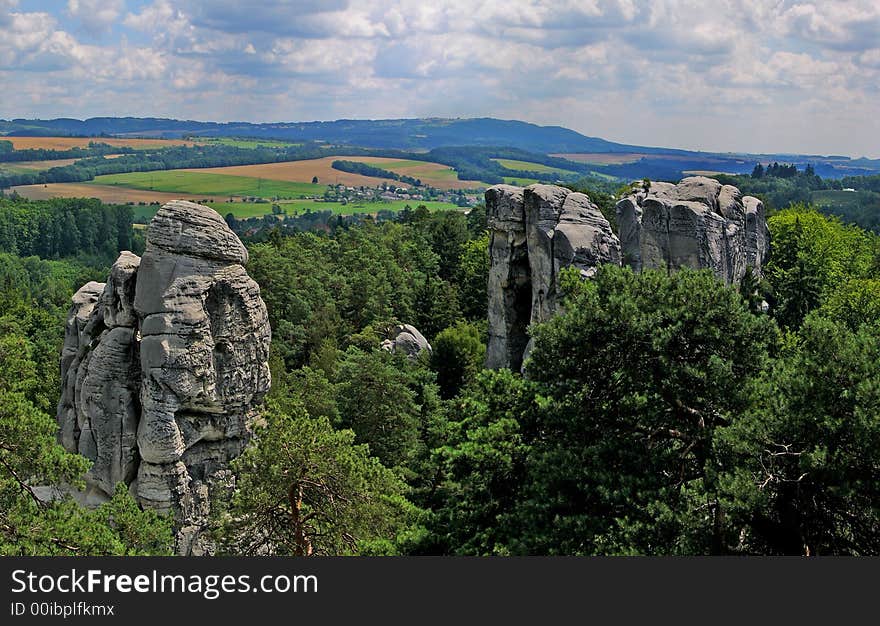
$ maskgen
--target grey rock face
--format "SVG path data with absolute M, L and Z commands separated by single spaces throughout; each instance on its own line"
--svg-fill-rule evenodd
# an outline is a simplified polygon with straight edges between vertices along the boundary
M 532 303 L 531 272 L 526 236 L 525 210 L 523 201 L 524 193 L 522 188 L 504 185 L 489 188 L 485 193 L 488 226 L 490 234 L 490 265 L 488 283 L 488 302 L 489 332 L 486 363 L 489 368 L 517 367 L 528 341 L 526 330 L 531 317 Z
M 59 440 L 66 450 L 73 453 L 78 452 L 78 445 L 83 418 L 79 414 L 77 403 L 77 375 L 83 360 L 88 357 L 87 349 L 93 339 L 93 325 L 89 325 L 106 284 L 92 281 L 86 284 L 74 294 L 67 318 L 64 342 L 61 355 L 61 370 L 62 392 L 57 411 L 59 426 Z
M 739 283 L 749 266 L 759 275 L 769 249 L 769 235 L 762 202 L 752 197 L 743 197 L 737 188 L 703 177 L 689 177 L 674 185 L 667 183 L 651 183 L 649 189 L 638 188 L 617 203 L 617 215 L 621 245 L 625 262 L 638 271 L 644 268 L 665 268 L 673 270 L 683 267 L 711 269 L 718 278 L 728 283 Z
M 248 259 L 247 249 L 219 215 L 213 209 L 184 200 L 175 200 L 164 205 L 151 221 L 148 236 L 149 241 L 154 247 L 178 254 L 244 265 Z
M 485 194 L 490 234 L 489 311 L 489 343 L 487 351 L 487 367 L 520 369 L 528 344 L 527 325 L 548 319 L 557 309 L 558 276 L 561 269 L 571 266 L 579 268 L 584 275 L 591 276 L 601 263 L 620 263 L 620 245 L 608 222 L 588 196 L 558 186 L 535 184 L 523 189 L 506 185 L 491 187 Z
M 227 465 L 246 446 L 260 402 L 270 386 L 268 359 L 270 331 L 266 309 L 257 284 L 250 279 L 242 265 L 247 259 L 247 250 L 222 219 L 210 208 L 177 200 L 162 207 L 149 225 L 143 259 L 124 251 L 113 266 L 107 284 L 89 283 L 76 293 L 70 310 L 61 362 L 63 389 L 58 411 L 60 438 L 67 450 L 78 452 L 95 461 L 86 479 L 91 487 L 109 496 L 119 481 L 131 485 L 141 505 L 175 513 L 179 548 L 183 553 L 211 551 L 198 534 L 209 512 L 214 484 L 229 484 Z
M 431 345 L 423 335 L 414 327 L 408 324 L 402 324 L 394 327 L 389 334 L 388 338 L 381 343 L 381 348 L 390 352 L 400 352 L 412 358 L 417 357 L 421 352 L 426 352 L 430 355 L 432 351 Z
M 537 184 L 524 188 L 500 185 L 488 189 L 485 195 L 490 235 L 490 265 L 488 287 L 489 340 L 486 367 L 520 369 L 530 347 L 527 325 L 545 321 L 558 310 L 558 278 L 561 268 L 576 266 L 584 278 L 592 277 L 602 263 L 627 264 L 637 271 L 647 268 L 709 268 L 726 283 L 739 283 L 749 266 L 759 275 L 769 249 L 769 235 L 762 203 L 754 197 L 743 197 L 737 188 L 703 177 L 689 177 L 677 184 L 652 182 L 649 189 L 636 187 L 616 204 L 619 240 L 605 218 L 587 196 L 558 186 Z

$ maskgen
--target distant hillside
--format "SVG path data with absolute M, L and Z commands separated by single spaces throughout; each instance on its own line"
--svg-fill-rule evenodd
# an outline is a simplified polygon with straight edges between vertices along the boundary
M 504 146 L 542 153 L 606 152 L 656 154 L 690 154 L 686 151 L 628 145 L 587 136 L 559 126 L 541 126 L 520 121 L 489 118 L 456 119 L 341 120 L 329 122 L 264 123 L 258 124 L 243 122 L 220 123 L 154 118 L 124 118 L 102 117 L 83 120 L 63 118 L 51 120 L 23 120 L 0 121 L 0 132 L 16 135 L 132 135 L 177 138 L 185 135 L 212 136 L 239 136 L 281 139 L 293 141 L 319 141 L 375 148 L 424 149 L 451 146 Z
M 0 120 L 0 136 L 99 136 L 172 138 L 191 137 L 218 138 L 252 138 L 304 144 L 320 152 L 325 145 L 332 145 L 343 154 L 354 148 L 381 151 L 401 151 L 411 154 L 442 150 L 451 160 L 439 161 L 454 166 L 464 178 L 487 181 L 507 177 L 490 158 L 498 157 L 537 162 L 560 171 L 571 170 L 624 179 L 676 180 L 690 173 L 749 174 L 757 163 L 769 164 L 773 162 L 793 164 L 803 171 L 809 163 L 820 176 L 832 178 L 880 173 L 880 160 L 818 155 L 713 153 L 623 144 L 585 135 L 559 126 L 541 126 L 520 121 L 489 118 L 451 119 L 446 118 L 259 123 L 239 122 L 222 123 L 156 118 L 100 117 L 83 120 L 64 118 L 49 120 Z M 561 163 L 557 156 L 571 157 L 581 166 Z M 517 156 L 502 153 L 506 149 L 519 150 L 530 154 Z M 527 172 L 517 172 L 519 178 L 533 177 Z

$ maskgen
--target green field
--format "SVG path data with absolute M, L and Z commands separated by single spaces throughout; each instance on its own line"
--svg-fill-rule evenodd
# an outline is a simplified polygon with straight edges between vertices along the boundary
M 504 183 L 517 186 L 526 186 L 542 182 L 536 179 L 529 178 L 515 177 L 506 176 L 503 177 Z
M 346 215 L 369 213 L 376 213 L 383 210 L 400 211 L 409 206 L 413 209 L 420 205 L 424 205 L 432 211 L 441 210 L 464 210 L 454 204 L 432 201 L 409 201 L 401 200 L 389 202 L 351 203 L 344 205 L 339 202 L 320 202 L 313 200 L 295 200 L 277 202 L 288 215 L 298 215 L 309 211 L 316 212 L 330 210 L 335 214 Z M 238 219 L 245 219 L 253 217 L 261 217 L 272 213 L 272 203 L 214 202 L 204 202 L 224 217 L 230 212 Z M 151 219 L 160 206 L 154 205 L 139 205 L 134 207 L 134 216 L 136 220 L 144 218 Z
M 400 160 L 380 162 L 378 163 L 363 160 L 360 162 L 364 162 L 376 167 L 387 170 L 402 169 L 425 166 L 426 162 L 424 161 L 408 160 Z M 359 157 L 347 157 L 351 160 L 359 161 Z
M 272 203 L 214 202 L 204 202 L 204 204 L 213 208 L 219 213 L 224 216 L 231 212 L 237 219 L 246 219 L 252 217 L 260 217 L 272 213 Z M 134 205 L 134 216 L 136 220 L 143 218 L 150 219 L 160 207 L 159 205 Z
M 590 171 L 589 174 L 591 176 L 613 182 L 621 180 L 621 179 L 615 176 L 600 172 L 594 171 Z
M 97 176 L 90 184 L 103 185 L 113 185 L 141 190 L 196 194 L 205 194 L 209 196 L 250 196 L 267 198 L 282 197 L 300 197 L 306 195 L 321 195 L 327 186 L 306 183 L 279 181 L 258 178 L 176 170 L 139 172 Z
M 867 194 L 856 192 L 850 192 L 839 190 L 821 190 L 812 192 L 811 197 L 811 202 L 819 206 L 835 209 L 857 209 L 863 206 Z M 880 196 L 873 194 L 874 198 L 880 199 Z
M 497 159 L 491 159 L 506 169 L 542 173 L 559 173 L 565 175 L 580 175 L 575 171 L 552 167 L 538 163 L 516 160 L 495 158 Z
M 30 168 L 19 166 L 14 163 L 2 163 L 0 166 L 0 175 L 13 174 L 33 173 L 35 170 L 32 168 Z
M 443 183 L 458 181 L 458 173 L 452 167 L 436 163 L 423 161 L 402 159 L 398 160 L 377 162 L 360 157 L 340 157 L 340 159 L 364 163 L 376 168 L 421 180 L 427 184 L 437 187 L 442 187 Z
M 260 147 L 267 147 L 278 148 L 293 147 L 303 145 L 300 143 L 291 143 L 275 140 L 269 140 L 246 138 L 223 137 L 209 138 L 195 137 L 194 140 L 200 143 L 213 144 L 252 149 Z
M 458 174 L 452 167 L 446 168 L 439 167 L 434 164 L 428 164 L 424 161 L 408 160 L 398 160 L 393 162 L 373 163 L 369 163 L 372 165 L 388 171 L 396 171 L 403 175 L 411 175 L 417 179 L 422 175 L 429 174 L 431 179 L 449 180 L 452 181 L 458 180 Z M 413 168 L 423 170 L 423 172 L 415 172 L 411 173 L 406 171 Z
M 385 210 L 394 211 L 401 211 L 407 206 L 414 209 L 422 204 L 431 211 L 441 210 L 465 210 L 453 204 L 435 201 L 409 200 L 398 200 L 386 202 L 372 202 L 356 203 L 350 202 L 345 205 L 338 202 L 320 202 L 305 200 L 296 200 L 278 203 L 289 215 L 300 214 L 308 210 L 315 211 L 324 211 L 329 209 L 338 214 L 374 213 Z

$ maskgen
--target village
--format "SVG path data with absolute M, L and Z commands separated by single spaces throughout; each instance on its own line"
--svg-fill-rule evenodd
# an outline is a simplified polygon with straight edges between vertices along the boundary
M 451 190 L 443 191 L 430 186 L 410 187 L 395 186 L 384 183 L 375 187 L 335 185 L 329 185 L 323 196 L 312 198 L 317 202 L 338 202 L 345 204 L 352 202 L 384 202 L 411 201 L 428 201 L 447 202 L 463 207 L 473 206 L 479 202 L 481 194 L 473 192 L 465 193 L 465 190 Z

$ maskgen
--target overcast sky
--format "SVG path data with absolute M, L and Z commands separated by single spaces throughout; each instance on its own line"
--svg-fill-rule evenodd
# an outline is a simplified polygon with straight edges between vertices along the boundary
M 720 151 L 788 152 L 880 156 L 880 0 L 801 1 L 783 0 L 586 0 L 529 2 L 517 0 L 309 0 L 249 2 L 245 0 L 0 0 L 0 117 L 152 116 L 221 121 L 286 121 L 410 117 L 494 117 L 565 126 L 585 134 L 628 143 Z

